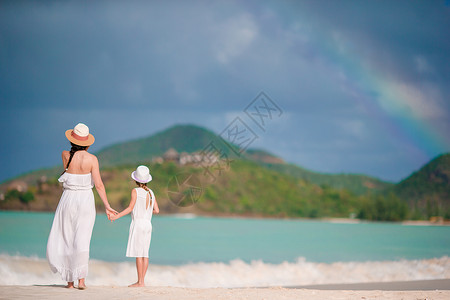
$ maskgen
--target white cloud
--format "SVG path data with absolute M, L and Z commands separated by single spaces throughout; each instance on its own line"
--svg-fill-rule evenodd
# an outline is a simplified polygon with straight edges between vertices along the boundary
M 227 21 L 216 28 L 215 33 L 217 34 L 215 43 L 213 45 L 216 59 L 222 64 L 226 64 L 246 51 L 257 37 L 258 35 L 258 29 L 256 24 L 250 15 L 246 14 L 243 14 Z

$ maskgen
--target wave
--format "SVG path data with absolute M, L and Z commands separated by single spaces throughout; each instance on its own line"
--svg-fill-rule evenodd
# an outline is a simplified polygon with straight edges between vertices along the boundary
M 248 263 L 238 259 L 225 263 L 194 263 L 177 266 L 155 265 L 150 264 L 145 283 L 150 286 L 165 286 L 203 288 L 224 287 L 228 288 L 235 287 L 297 286 L 317 284 L 327 284 L 398 281 L 438 279 L 450 279 L 450 258 L 446 256 L 441 258 L 417 260 L 353 262 L 317 263 L 309 262 L 300 257 L 296 262 L 284 262 L 280 264 L 273 264 L 256 261 Z M 45 259 L 34 257 L 12 256 L 2 254 L 0 258 L 0 285 L 42 285 L 65 284 L 58 275 L 52 273 Z M 135 262 L 108 262 L 96 260 L 90 260 L 87 284 L 95 286 L 125 286 L 137 280 Z

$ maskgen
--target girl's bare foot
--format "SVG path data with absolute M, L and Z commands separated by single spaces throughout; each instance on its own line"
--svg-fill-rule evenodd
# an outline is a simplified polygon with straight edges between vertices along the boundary
M 74 288 L 74 282 L 68 282 L 66 286 L 64 287 L 69 288 Z
M 145 287 L 145 284 L 143 283 L 136 282 L 136 283 L 129 285 L 129 287 Z

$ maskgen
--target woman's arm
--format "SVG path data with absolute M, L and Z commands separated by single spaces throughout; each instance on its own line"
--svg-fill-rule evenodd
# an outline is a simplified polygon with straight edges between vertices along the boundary
M 116 214 L 117 212 L 116 210 L 112 209 L 107 199 L 106 190 L 105 192 L 105 187 L 102 181 L 99 169 L 99 165 L 98 160 L 96 156 L 92 155 L 92 159 L 93 159 L 91 172 L 92 174 L 94 183 L 97 191 L 105 207 L 108 216 L 109 218 L 111 214 Z
M 133 189 L 131 193 L 131 198 L 129 206 L 121 212 L 115 215 L 110 216 L 110 220 L 113 221 L 118 219 L 119 218 L 128 214 L 132 211 L 134 207 L 136 202 L 137 194 L 135 189 Z
M 69 151 L 62 151 L 62 155 L 63 169 L 65 170 L 67 165 L 68 159 L 67 154 L 65 154 Z

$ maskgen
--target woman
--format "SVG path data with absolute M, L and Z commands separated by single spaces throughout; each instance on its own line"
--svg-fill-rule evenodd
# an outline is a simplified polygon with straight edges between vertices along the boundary
M 99 171 L 99 165 L 97 157 L 87 152 L 89 146 L 93 144 L 95 139 L 93 135 L 89 133 L 89 128 L 84 124 L 80 123 L 72 130 L 66 130 L 66 136 L 72 146 L 71 151 L 62 151 L 62 160 L 65 169 L 58 181 L 63 183 L 64 190 L 57 207 L 47 245 L 47 258 L 53 273 L 59 272 L 64 280 L 68 282 L 66 288 L 74 288 L 74 281 L 78 280 L 78 289 L 86 289 L 85 278 L 88 273 L 89 250 L 91 237 L 96 215 L 94 197 L 92 190 L 94 185 L 105 206 L 108 217 L 118 212 L 110 207 Z

